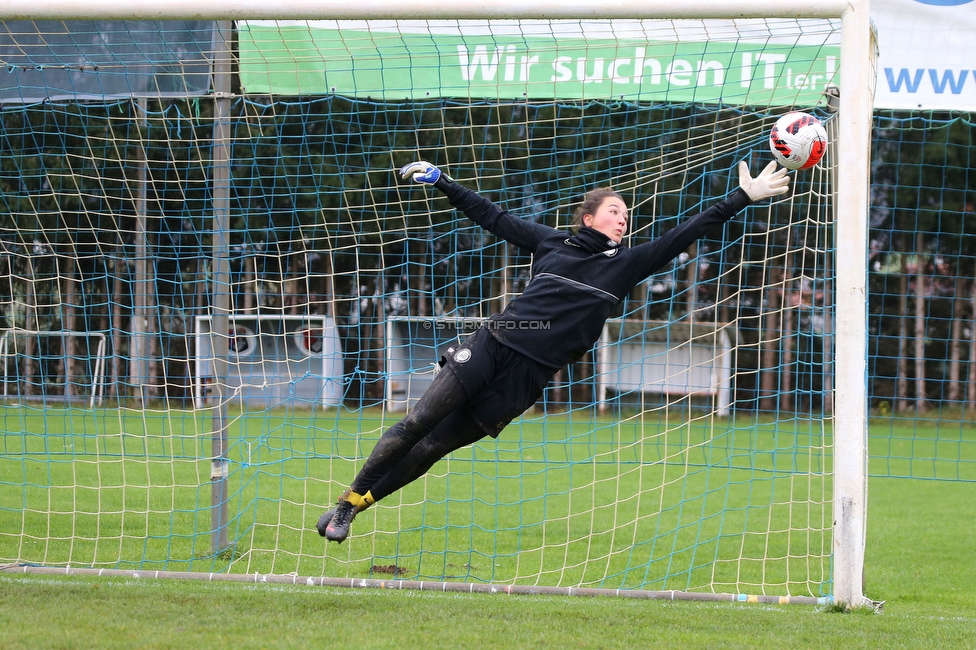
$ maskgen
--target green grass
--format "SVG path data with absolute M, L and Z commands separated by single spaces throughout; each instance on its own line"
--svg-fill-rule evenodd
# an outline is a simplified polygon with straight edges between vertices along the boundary
M 216 556 L 211 550 L 210 420 L 204 414 L 178 410 L 64 409 L 13 406 L 0 409 L 0 562 L 211 572 L 258 573 L 370 577 L 374 566 L 397 566 L 402 578 L 411 579 L 807 595 L 830 593 L 830 429 L 814 418 L 727 421 L 675 413 L 670 421 L 660 416 L 595 417 L 587 411 L 527 419 L 509 428 L 498 441 L 489 439 L 436 465 L 428 476 L 358 517 L 351 540 L 339 547 L 326 547 L 311 526 L 351 478 L 378 435 L 394 421 L 380 412 L 232 412 L 230 425 L 229 534 L 232 546 Z M 890 475 L 959 479 L 976 478 L 976 432 L 971 424 L 934 420 L 903 421 L 879 420 L 872 427 L 872 466 Z
M 210 550 L 209 420 L 192 412 L 0 408 L 0 561 L 113 568 L 370 576 L 373 566 L 397 565 L 403 578 L 808 595 L 829 592 L 830 532 L 830 431 L 811 419 L 728 421 L 690 418 L 596 418 L 580 413 L 531 419 L 436 466 L 428 477 L 358 518 L 350 541 L 328 547 L 309 526 L 349 479 L 389 420 L 379 412 L 231 414 L 230 549 L 214 557 Z M 294 586 L 0 574 L 0 647 L 292 647 L 324 644 L 335 620 L 344 619 L 342 646 L 657 647 L 668 643 L 683 647 L 971 647 L 976 634 L 976 549 L 969 524 L 976 520 L 976 433 L 971 423 L 889 419 L 872 423 L 866 594 L 887 602 L 884 615 L 834 614 L 809 607 L 656 602 L 619 599 L 342 590 Z
M 214 557 L 210 550 L 209 420 L 186 411 L 140 412 L 122 409 L 41 411 L 17 407 L 6 409 L 0 472 L 0 561 L 187 571 L 345 576 L 370 576 L 373 566 L 397 565 L 403 578 L 628 588 L 823 595 L 829 578 L 829 522 L 826 435 L 815 420 L 732 423 L 704 418 L 594 418 L 585 413 L 532 418 L 510 428 L 498 441 L 489 439 L 438 464 L 428 476 L 357 519 L 352 540 L 340 547 L 326 547 L 311 526 L 348 482 L 383 428 L 393 422 L 378 412 L 335 413 L 235 413 L 230 430 L 232 471 L 228 481 L 231 552 Z
M 874 479 L 871 486 L 868 547 L 865 573 L 868 596 L 886 601 L 883 614 L 837 614 L 802 605 L 779 606 L 641 601 L 612 598 L 489 595 L 318 588 L 314 587 L 165 580 L 48 577 L 0 573 L 0 648 L 274 648 L 325 647 L 397 648 L 423 647 L 614 648 L 661 647 L 700 648 L 971 648 L 976 634 L 976 553 L 969 524 L 976 519 L 976 484 L 902 479 Z

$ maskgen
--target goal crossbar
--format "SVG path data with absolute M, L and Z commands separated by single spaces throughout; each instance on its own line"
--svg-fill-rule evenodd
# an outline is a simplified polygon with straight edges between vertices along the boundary
M 712 0 L 689 3 L 676 3 L 664 1 L 623 0 L 609 4 L 599 0 L 576 0 L 557 3 L 516 0 L 457 2 L 453 0 L 430 0 L 418 5 L 392 4 L 386 0 L 368 0 L 352 3 L 335 0 L 290 0 L 270 4 L 261 0 L 212 0 L 202 3 L 191 0 L 164 0 L 154 1 L 106 0 L 96 3 L 78 3 L 55 0 L 8 0 L 0 9 L 0 18 L 6 20 L 131 19 L 157 20 L 178 19 L 246 20 L 275 19 L 280 20 L 453 19 L 612 19 L 616 18 L 695 19 L 719 18 L 736 19 L 788 16 L 792 18 L 835 18 L 859 11 L 863 1 L 824 0 L 820 1 L 789 0 L 772 4 L 758 1 Z

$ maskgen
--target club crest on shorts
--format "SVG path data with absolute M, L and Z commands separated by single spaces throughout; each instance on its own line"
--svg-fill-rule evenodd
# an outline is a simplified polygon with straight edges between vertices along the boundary
M 458 363 L 465 363 L 471 358 L 472 354 L 470 349 L 459 349 L 454 355 L 454 360 Z

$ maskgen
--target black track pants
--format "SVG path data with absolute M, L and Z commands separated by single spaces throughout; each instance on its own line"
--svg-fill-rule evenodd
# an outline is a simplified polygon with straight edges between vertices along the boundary
M 370 491 L 374 499 L 378 501 L 423 475 L 439 460 L 453 451 L 473 443 L 488 435 L 464 407 L 469 398 L 451 368 L 443 368 L 409 414 L 383 434 L 352 484 L 350 489 L 360 494 Z

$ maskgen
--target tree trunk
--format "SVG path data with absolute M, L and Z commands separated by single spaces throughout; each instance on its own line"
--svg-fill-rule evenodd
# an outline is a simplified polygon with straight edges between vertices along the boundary
M 826 371 L 823 375 L 823 413 L 834 413 L 835 386 L 834 382 L 837 365 L 835 353 L 836 337 L 836 325 L 833 308 L 834 304 L 833 291 L 836 284 L 832 279 L 836 264 L 831 265 L 829 260 L 824 271 L 825 280 L 823 298 L 824 321 L 822 342 L 823 366 Z
M 370 343 L 371 349 L 370 353 L 374 360 L 373 366 L 376 379 L 371 397 L 375 398 L 381 405 L 385 406 L 385 402 L 387 374 L 386 357 L 385 353 L 387 342 L 382 309 L 383 305 L 378 294 L 381 281 L 381 277 L 377 275 L 372 278 L 369 313 L 372 320 Z
M 716 294 L 716 320 L 720 323 L 727 323 L 731 322 L 733 311 L 729 304 L 736 291 L 730 283 L 726 281 L 726 276 L 720 267 L 718 273 L 718 280 Z M 738 269 L 740 280 L 740 284 L 735 286 L 741 286 L 741 265 Z M 736 296 L 736 300 L 738 303 L 738 297 Z
M 697 258 L 698 246 L 696 241 L 688 250 L 689 260 L 687 265 L 684 279 L 686 287 L 686 310 L 693 322 L 695 319 L 695 311 L 698 300 L 698 285 L 697 281 L 698 269 L 698 263 Z
M 92 320 L 97 330 L 107 335 L 104 364 L 108 363 L 109 358 L 117 358 L 111 347 L 111 337 L 114 333 L 112 317 L 112 311 L 114 303 L 112 289 L 112 280 L 107 259 L 103 257 L 100 262 L 104 271 L 104 295 L 106 299 L 102 308 L 96 316 L 93 309 Z M 103 398 L 106 390 L 106 377 L 110 371 L 103 365 L 101 370 L 102 374 L 100 389 Z M 93 282 L 91 286 L 93 295 L 97 285 Z M 79 286 L 84 292 L 84 283 Z M 92 329 L 86 326 L 86 331 Z
M 425 290 L 426 263 L 428 251 L 425 243 L 424 253 L 421 263 L 416 265 L 418 270 L 417 277 L 417 308 L 415 312 L 418 317 L 426 317 L 428 314 Z
M 35 277 L 33 264 L 29 264 L 30 276 L 27 280 L 26 301 L 26 320 L 25 327 L 26 331 L 24 351 L 25 359 L 25 369 L 24 373 L 25 385 L 23 394 L 28 396 L 33 394 L 34 363 L 35 348 L 37 337 L 32 333 L 35 328 L 37 303 L 36 298 Z
M 162 358 L 161 344 L 160 311 L 155 281 L 151 285 L 153 289 L 147 298 L 146 310 L 148 323 L 145 334 L 148 339 L 148 358 L 146 362 L 147 374 L 148 394 L 155 397 L 163 395 L 163 387 L 160 383 L 160 377 L 161 373 L 164 381 L 166 380 L 164 362 Z
M 197 347 L 197 318 L 207 313 L 207 306 L 209 302 L 209 291 L 206 267 L 203 255 L 197 257 L 195 266 L 194 301 L 192 334 L 187 335 L 187 375 L 191 388 L 191 403 L 195 405 L 197 396 L 195 387 L 199 386 L 201 390 L 200 398 L 205 404 L 207 400 L 207 391 L 209 386 L 203 382 L 204 378 L 197 376 L 197 369 L 196 362 L 197 356 L 200 352 Z
M 921 231 L 916 234 L 916 283 L 914 324 L 916 403 L 916 410 L 920 412 L 926 410 L 925 350 L 926 328 L 925 314 L 926 306 L 927 281 L 925 270 L 927 259 L 922 253 L 924 242 Z
M 75 330 L 76 311 L 75 306 L 76 287 L 75 278 L 76 260 L 69 257 L 66 264 L 63 296 L 64 312 L 62 329 L 70 332 Z M 61 373 L 64 379 L 64 394 L 66 401 L 75 393 L 73 380 L 75 361 L 73 345 L 74 340 L 67 334 L 62 337 Z
M 651 319 L 649 293 L 650 295 L 649 282 L 645 281 L 638 284 L 636 288 L 636 300 L 637 304 L 641 305 L 640 311 L 635 313 L 635 318 L 641 318 L 646 321 Z
M 792 291 L 784 291 L 785 296 L 782 314 L 783 325 L 780 333 L 782 346 L 780 366 L 781 370 L 780 393 L 779 406 L 782 411 L 792 411 L 796 406 L 795 401 L 791 399 L 793 383 L 793 347 L 794 311 L 792 307 Z
M 776 409 L 776 389 L 778 377 L 777 368 L 777 356 L 779 337 L 780 306 L 782 301 L 781 288 L 778 280 L 772 280 L 766 290 L 768 294 L 764 327 L 761 340 L 761 356 L 760 409 L 772 411 Z
M 507 307 L 509 300 L 508 296 L 512 289 L 512 282 L 513 272 L 510 266 L 510 244 L 506 241 L 501 244 L 503 254 L 500 259 L 501 271 L 498 275 L 498 283 L 500 290 L 492 293 L 493 302 L 488 302 L 490 312 L 493 309 L 498 312 L 502 311 Z M 483 312 L 484 308 L 479 304 L 479 316 L 484 317 L 488 317 Z
M 976 280 L 970 280 L 970 306 L 971 322 L 970 329 L 969 364 L 967 388 L 967 401 L 970 409 L 976 411 Z
M 302 302 L 301 298 L 303 278 L 307 286 L 308 273 L 303 263 L 304 255 L 304 251 L 290 256 L 290 263 L 287 277 L 289 278 L 286 282 L 285 300 L 287 301 L 288 312 L 292 315 L 297 315 L 302 312 Z M 283 304 L 283 313 L 286 313 L 284 307 L 287 306 Z
M 8 291 L 7 295 L 3 296 L 4 302 L 9 301 L 6 322 L 7 327 L 14 329 L 17 328 L 14 305 L 16 301 L 16 294 L 13 281 L 14 275 L 14 267 L 13 262 L 14 256 L 4 256 L 6 261 L 4 266 L 5 276 L 5 283 Z M 13 376 L 8 376 L 9 370 L 5 364 L 4 382 L 2 386 L 2 392 L 5 396 L 9 391 L 7 384 L 11 379 L 16 383 L 19 379 L 20 374 L 18 357 L 13 357 L 14 365 Z M 11 352 L 10 345 L 16 346 L 17 337 L 8 335 L 4 352 L 9 355 Z M 14 393 L 19 392 L 15 387 Z M 15 346 L 14 351 L 19 352 Z
M 111 380 L 112 392 L 115 397 L 121 397 L 123 393 L 120 389 L 121 376 L 120 369 L 122 357 L 122 340 L 123 336 L 122 321 L 122 298 L 124 290 L 123 270 L 127 271 L 127 265 L 123 259 L 116 258 L 113 265 L 114 278 L 113 283 L 112 306 L 112 361 Z
M 325 254 L 325 297 L 324 313 L 332 318 L 334 322 L 338 322 L 338 318 L 336 300 L 336 289 L 334 267 L 331 248 Z M 322 313 L 311 309 L 312 296 L 308 294 L 307 299 L 310 306 L 309 313 Z M 311 293 L 312 289 L 310 283 L 306 283 L 306 290 Z M 310 266 L 306 263 L 306 270 Z M 315 297 L 317 303 L 319 297 Z
M 578 366 L 579 370 L 579 375 L 576 379 L 575 383 L 579 391 L 577 401 L 583 404 L 590 404 L 594 402 L 596 397 L 594 393 L 595 353 L 591 350 L 584 354 Z
M 901 268 L 901 273 L 899 281 L 899 304 L 898 321 L 899 325 L 897 343 L 896 401 L 895 409 L 898 413 L 908 409 L 908 370 L 907 341 L 907 327 L 909 315 L 909 276 L 905 257 L 902 255 Z
M 251 255 L 245 259 L 245 277 L 243 303 L 243 313 L 252 313 L 259 301 L 257 296 L 258 292 L 258 286 L 255 256 Z
M 962 344 L 962 325 L 964 317 L 963 302 L 961 291 L 964 287 L 964 283 L 957 273 L 954 284 L 953 300 L 953 320 L 951 328 L 948 399 L 952 404 L 959 403 L 961 393 L 959 381 L 960 375 Z
M 553 388 L 552 393 L 556 408 L 560 410 L 564 410 L 567 402 L 566 377 L 568 369 L 564 366 L 557 371 L 551 382 Z

